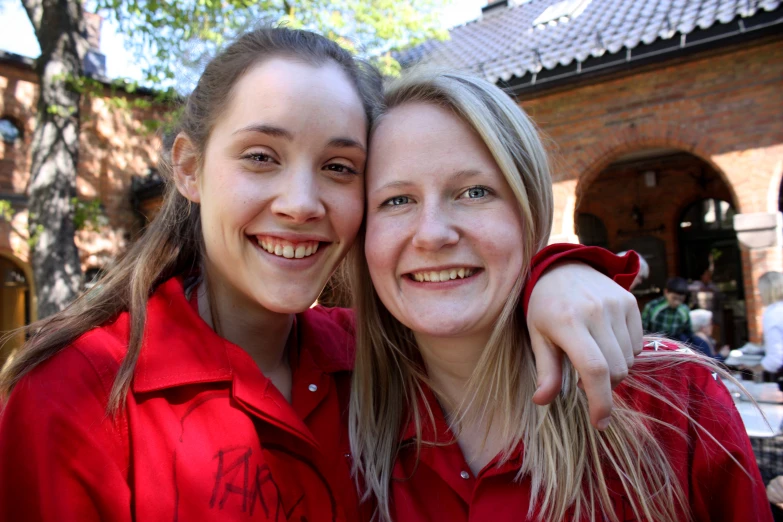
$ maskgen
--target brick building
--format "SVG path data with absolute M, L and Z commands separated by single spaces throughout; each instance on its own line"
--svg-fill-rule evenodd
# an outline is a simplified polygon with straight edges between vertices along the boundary
M 762 309 L 756 283 L 762 272 L 782 269 L 779 200 L 783 168 L 783 8 L 778 0 L 745 1 L 689 0 L 502 0 L 485 6 L 481 19 L 453 29 L 447 42 L 428 42 L 401 57 L 408 64 L 420 62 L 472 71 L 509 90 L 547 135 L 554 160 L 555 221 L 551 240 L 598 244 L 617 252 L 633 248 L 650 261 L 652 276 L 637 294 L 641 303 L 652 297 L 670 276 L 680 275 L 697 282 L 712 265 L 712 288 L 718 287 L 719 337 L 735 346 L 748 340 L 760 342 Z
M 88 14 L 88 40 L 92 47 L 85 61 L 87 73 L 107 85 L 104 92 L 82 97 L 82 121 L 77 185 L 78 197 L 84 201 L 99 200 L 102 217 L 99 230 L 80 230 L 76 239 L 81 253 L 82 267 L 88 278 L 107 265 L 126 245 L 143 226 L 145 205 L 133 196 L 132 186 L 140 186 L 157 164 L 159 140 L 146 123 L 159 118 L 159 112 L 153 107 L 132 108 L 134 99 L 149 97 L 150 92 L 138 91 L 133 95 L 111 89 L 103 74 L 105 59 L 99 52 L 100 17 Z M 30 177 L 32 136 L 34 132 L 38 86 L 31 59 L 0 51 L 0 201 L 10 202 L 12 217 L 10 222 L 0 217 L 0 332 L 24 325 L 35 317 L 33 282 L 28 262 L 27 211 L 26 188 Z M 0 356 L 0 366 L 7 354 L 22 338 L 5 346 Z

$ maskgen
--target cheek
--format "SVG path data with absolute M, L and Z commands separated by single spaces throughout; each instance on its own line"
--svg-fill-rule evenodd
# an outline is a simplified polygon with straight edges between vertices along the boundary
M 324 192 L 324 199 L 327 203 L 330 222 L 335 231 L 344 243 L 351 245 L 357 236 L 364 216 L 364 186 L 356 182 L 355 186 L 342 187 Z
M 492 220 L 492 226 L 482 227 L 476 231 L 480 242 L 482 254 L 486 262 L 502 275 L 504 280 L 504 286 L 512 285 L 526 258 L 531 256 L 525 252 L 524 241 L 524 227 L 515 214 L 504 213 Z
M 365 243 L 365 254 L 372 279 L 376 284 L 382 282 L 384 278 L 390 274 L 393 276 L 395 272 L 394 267 L 397 256 L 393 255 L 402 236 L 398 227 L 391 225 L 388 221 L 376 216 L 368 216 Z

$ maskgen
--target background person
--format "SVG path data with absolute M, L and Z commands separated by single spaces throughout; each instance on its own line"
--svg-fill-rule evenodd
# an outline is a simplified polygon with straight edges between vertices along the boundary
M 694 333 L 687 342 L 696 348 L 706 355 L 721 361 L 725 359 L 729 353 L 729 346 L 723 346 L 720 351 L 716 351 L 716 344 L 715 340 L 712 336 L 713 328 L 713 314 L 711 311 L 702 309 L 690 310 L 690 315 L 691 325 Z
M 680 277 L 673 277 L 667 281 L 664 295 L 648 303 L 642 313 L 643 328 L 646 333 L 663 335 L 674 340 L 687 341 L 693 333 L 690 322 L 689 308 L 685 304 L 688 292 L 688 285 L 686 280 Z
M 762 303 L 765 308 L 762 319 L 764 356 L 761 361 L 761 365 L 766 372 L 777 373 L 783 368 L 783 273 L 772 271 L 764 274 L 760 277 L 758 285 Z

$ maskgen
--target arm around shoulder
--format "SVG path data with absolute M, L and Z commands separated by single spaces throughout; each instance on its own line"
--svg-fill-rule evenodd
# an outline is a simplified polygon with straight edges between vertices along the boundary
M 87 521 L 110 520 L 120 522 L 131 521 L 130 492 L 127 479 L 128 463 L 127 431 L 123 413 L 112 419 L 106 412 L 108 392 L 117 364 L 107 352 L 97 357 L 87 356 L 74 346 L 69 346 L 22 378 L 10 395 L 0 414 L 0 520 L 33 522 L 54 521 Z

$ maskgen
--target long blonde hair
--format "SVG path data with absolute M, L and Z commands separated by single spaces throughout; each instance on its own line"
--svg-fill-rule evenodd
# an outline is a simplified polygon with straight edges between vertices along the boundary
M 522 240 L 527 258 L 484 351 L 467 385 L 465 402 L 456 408 L 455 427 L 482 422 L 498 434 L 503 444 L 501 459 L 506 462 L 520 442 L 526 450 L 516 479 L 531 478 L 530 516 L 538 505 L 539 520 L 562 520 L 571 508 L 575 518 L 604 512 L 616 521 L 605 479 L 607 467 L 619 476 L 637 518 L 660 522 L 679 522 L 677 511 L 688 512 L 682 485 L 671 479 L 675 476 L 665 452 L 652 433 L 650 426 L 658 421 L 632 409 L 616 394 L 614 419 L 607 431 L 599 432 L 591 427 L 585 394 L 578 389 L 576 371 L 565 362 L 563 391 L 549 407 L 535 407 L 531 401 L 536 385 L 536 368 L 519 299 L 533 254 L 546 245 L 552 222 L 553 206 L 552 185 L 546 153 L 535 126 L 520 107 L 500 89 L 480 79 L 458 73 L 420 70 L 403 77 L 387 89 L 385 111 L 413 102 L 434 104 L 450 110 L 473 128 L 487 146 L 518 201 L 525 228 Z M 421 411 L 423 386 L 429 384 L 412 332 L 393 317 L 380 300 L 373 287 L 364 254 L 364 237 L 360 237 L 351 258 L 351 281 L 357 313 L 357 355 L 350 406 L 350 438 L 355 470 L 367 488 L 364 496 L 376 499 L 381 520 L 390 521 L 389 490 L 394 463 L 400 448 L 403 425 L 412 420 L 416 428 L 416 452 L 421 449 L 423 423 L 433 421 L 432 410 Z M 648 393 L 688 416 L 683 406 L 654 379 L 649 371 L 696 360 L 718 372 L 715 364 L 695 356 L 659 352 L 663 355 L 638 362 L 624 385 Z
M 162 207 L 143 235 L 98 283 L 63 311 L 29 326 L 27 330 L 31 337 L 0 376 L 0 399 L 8 395 L 23 376 L 67 346 L 82 334 L 105 323 L 124 311 L 130 314 L 130 332 L 127 352 L 123 359 L 108 400 L 108 412 L 116 413 L 124 404 L 143 343 L 147 303 L 150 296 L 160 284 L 171 277 L 189 274 L 200 269 L 203 261 L 202 235 L 199 206 L 190 202 L 177 191 L 171 178 L 170 150 L 175 132 L 165 141 L 159 168 L 165 179 L 165 193 Z M 381 77 L 372 66 L 357 59 L 333 41 L 312 32 L 283 28 L 260 28 L 245 33 L 210 61 L 186 103 L 179 122 L 179 132 L 184 133 L 194 143 L 199 164 L 203 164 L 203 153 L 215 122 L 230 100 L 236 84 L 251 67 L 275 56 L 294 58 L 315 66 L 333 62 L 348 76 L 362 101 L 368 121 L 372 121 L 378 106 L 381 93 Z

